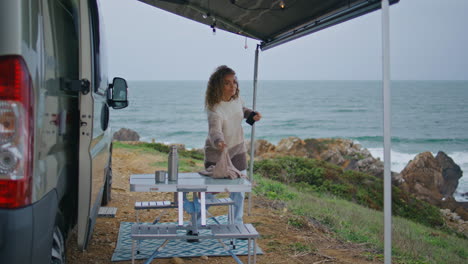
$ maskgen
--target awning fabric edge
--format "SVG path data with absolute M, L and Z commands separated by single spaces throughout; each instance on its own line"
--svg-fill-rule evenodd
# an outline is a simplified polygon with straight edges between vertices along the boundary
M 352 19 L 366 14 L 377 10 L 381 9 L 381 0 L 375 1 L 369 1 L 364 4 L 358 5 L 348 9 L 344 10 L 337 14 L 318 20 L 311 21 L 307 23 L 299 28 L 280 35 L 274 39 L 262 41 L 260 45 L 261 50 L 264 51 L 269 49 L 299 38 L 319 31 L 326 28 L 333 26 Z M 394 4 L 399 2 L 399 0 L 389 0 L 390 4 Z

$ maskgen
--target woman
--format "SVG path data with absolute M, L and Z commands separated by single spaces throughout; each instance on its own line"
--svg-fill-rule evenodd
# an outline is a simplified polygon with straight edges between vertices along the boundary
M 205 107 L 207 111 L 209 128 L 208 135 L 205 145 L 205 168 L 216 164 L 225 148 L 227 149 L 233 165 L 244 174 L 246 174 L 247 165 L 245 144 L 243 131 L 241 122 L 251 114 L 252 110 L 245 107 L 243 101 L 239 96 L 238 82 L 234 70 L 224 65 L 218 67 L 210 77 L 207 87 L 205 99 Z M 237 225 L 243 223 L 244 192 L 241 193 L 231 193 L 230 197 L 234 202 L 234 221 Z M 258 122 L 262 116 L 257 111 L 253 119 Z M 207 195 L 207 198 L 212 198 L 212 195 Z

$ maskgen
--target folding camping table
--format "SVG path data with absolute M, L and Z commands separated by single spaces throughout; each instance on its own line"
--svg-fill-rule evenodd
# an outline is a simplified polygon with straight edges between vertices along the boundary
M 250 241 L 253 240 L 254 256 L 254 263 L 256 260 L 256 239 L 260 235 L 251 224 L 234 225 L 236 224 L 222 225 L 206 225 L 206 201 L 205 196 L 206 192 L 251 192 L 252 185 L 248 179 L 215 179 L 201 175 L 197 173 L 179 173 L 177 181 L 169 181 L 166 177 L 165 182 L 157 183 L 154 174 L 141 174 L 131 175 L 130 180 L 130 191 L 135 192 L 172 192 L 177 194 L 178 224 L 145 226 L 140 224 L 132 226 L 132 245 L 134 245 L 134 240 L 149 239 L 162 239 L 166 240 L 161 247 L 157 248 L 154 253 L 146 263 L 149 263 L 165 245 L 169 239 L 186 239 L 195 237 L 181 236 L 177 234 L 176 230 L 192 230 L 192 233 L 198 234 L 198 228 L 211 230 L 211 235 L 201 235 L 196 239 L 217 239 L 239 263 L 241 261 L 222 243 L 221 238 L 245 238 L 249 240 L 248 260 L 250 264 L 251 255 L 250 248 Z M 184 203 L 184 193 L 188 192 L 200 193 L 201 226 L 197 225 L 197 212 L 192 213 L 192 223 L 189 225 L 184 225 L 183 219 Z M 132 247 L 132 264 L 134 259 L 134 247 Z

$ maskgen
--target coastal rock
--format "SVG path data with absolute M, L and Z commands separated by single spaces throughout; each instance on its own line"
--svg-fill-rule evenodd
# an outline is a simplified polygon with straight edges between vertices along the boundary
M 325 161 L 335 164 L 340 166 L 344 164 L 345 160 L 342 154 L 341 153 L 340 149 L 336 147 L 332 147 L 332 148 L 320 154 L 320 158 Z
M 392 178 L 392 184 L 398 186 L 402 184 L 403 182 L 404 184 L 404 180 L 400 173 L 394 172 L 393 171 L 391 172 Z
M 255 152 L 254 152 L 256 161 L 257 160 L 259 159 L 272 158 L 280 155 L 276 152 L 276 146 L 273 144 L 267 141 L 268 140 L 258 139 L 260 140 L 256 140 L 254 144 L 254 148 Z M 247 156 L 250 157 L 251 148 L 251 144 L 249 140 L 246 140 L 245 143 L 246 150 L 247 152 Z
M 362 148 L 360 144 L 354 144 L 354 141 L 343 139 L 322 139 L 317 142 L 322 142 L 322 146 L 320 146 L 309 156 L 317 156 L 321 159 L 332 163 L 342 167 L 345 169 L 358 171 L 370 174 L 382 178 L 383 176 L 383 162 L 378 159 L 374 158 L 368 150 L 364 148 Z M 307 143 L 311 144 L 312 140 L 306 140 Z
M 383 162 L 370 156 L 366 158 L 361 160 L 359 160 L 356 164 L 358 169 L 356 170 L 363 172 L 373 175 L 380 178 L 383 178 L 384 165 Z
M 464 221 L 468 221 L 468 210 L 463 204 L 458 202 L 454 202 L 454 205 L 451 207 L 454 207 L 454 212 L 456 212 Z M 447 207 L 446 205 L 445 207 Z
M 444 180 L 443 184 L 440 187 L 440 192 L 445 196 L 450 196 L 450 198 L 457 189 L 459 180 L 462 176 L 462 172 L 460 168 L 453 160 L 453 159 L 448 156 L 443 152 L 439 151 L 435 158 L 439 163 L 441 167 L 442 171 L 442 175 Z
M 463 234 L 468 238 L 468 221 L 464 221 L 461 216 L 456 213 L 458 212 L 454 212 L 449 209 L 440 209 L 440 211 L 445 220 L 446 224 L 459 232 Z
M 139 141 L 140 137 L 138 133 L 130 129 L 124 128 L 122 128 L 113 134 L 113 140 L 122 141 Z
M 399 187 L 405 191 L 414 195 L 418 198 L 440 208 L 446 208 L 458 214 L 463 220 L 468 221 L 468 211 L 464 204 L 456 201 L 453 196 L 446 193 L 442 193 L 443 187 L 445 184 L 442 167 L 438 160 L 429 152 L 424 152 L 419 154 L 411 161 L 408 164 L 401 173 L 401 176 L 404 182 Z
M 440 187 L 443 183 L 442 171 L 439 163 L 430 152 L 424 152 L 417 155 L 404 169 L 401 173 L 401 177 L 404 179 L 404 183 L 400 187 L 409 193 L 413 193 L 418 199 L 423 200 L 432 204 L 438 204 L 444 197 L 440 192 Z
M 255 149 L 255 155 L 260 156 L 262 156 L 270 153 L 270 154 L 275 152 L 276 148 L 275 145 L 274 145 L 266 140 L 260 139 L 261 140 L 256 140 L 254 145 Z M 250 150 L 250 143 L 249 145 L 249 152 Z
M 305 142 L 301 139 L 297 137 L 291 137 L 283 139 L 277 144 L 276 151 L 282 155 L 286 155 L 303 157 L 307 157 L 307 151 L 305 147 Z

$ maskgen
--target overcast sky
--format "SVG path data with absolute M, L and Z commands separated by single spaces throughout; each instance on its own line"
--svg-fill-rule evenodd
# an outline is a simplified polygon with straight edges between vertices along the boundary
M 258 41 L 247 39 L 248 48 L 244 50 L 245 38 L 219 30 L 214 36 L 209 27 L 147 5 L 136 0 L 100 0 L 104 18 L 107 40 L 110 77 L 120 76 L 130 80 L 206 80 L 217 65 L 225 64 L 235 69 L 240 80 L 253 79 L 254 50 Z M 468 0 L 403 0 L 390 8 L 391 34 L 391 78 L 399 80 L 468 80 Z M 372 80 L 381 79 L 381 12 L 377 11 L 260 53 L 259 68 L 259 80 Z

